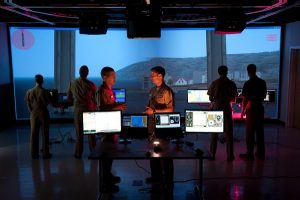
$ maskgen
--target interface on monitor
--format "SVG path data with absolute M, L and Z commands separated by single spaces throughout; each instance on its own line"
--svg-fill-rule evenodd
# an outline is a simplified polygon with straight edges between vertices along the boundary
M 120 132 L 121 130 L 121 111 L 96 111 L 94 112 L 83 112 L 83 133 L 86 134 L 107 133 L 113 133 Z
M 223 132 L 223 124 L 224 120 L 223 111 L 208 111 L 190 110 L 186 110 L 185 115 L 185 124 L 186 132 L 208 132 L 206 133 L 215 132 Z

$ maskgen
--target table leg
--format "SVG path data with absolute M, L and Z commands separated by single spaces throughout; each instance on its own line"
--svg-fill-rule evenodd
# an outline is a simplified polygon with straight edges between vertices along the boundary
M 100 158 L 99 160 L 99 169 L 98 167 L 99 171 L 99 193 L 98 200 L 101 200 L 103 196 L 103 162 Z
M 200 174 L 199 185 L 199 199 L 202 200 L 203 198 L 203 161 L 202 156 L 199 160 L 199 170 Z

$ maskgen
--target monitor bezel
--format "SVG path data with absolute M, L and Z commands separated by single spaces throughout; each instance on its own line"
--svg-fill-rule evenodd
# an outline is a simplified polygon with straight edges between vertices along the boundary
M 189 95 L 188 94 L 190 90 L 200 91 L 204 91 L 208 92 L 208 89 L 188 89 L 186 90 L 187 92 L 187 104 L 210 104 L 211 102 L 212 101 L 204 102 L 189 102 L 189 97 L 188 99 Z
M 82 112 L 82 127 L 83 135 L 90 135 L 105 134 L 114 134 L 121 133 L 122 131 L 122 110 L 115 110 L 103 111 L 99 110 L 96 110 L 92 111 L 86 111 Z M 119 112 L 120 114 L 120 121 L 121 127 L 119 131 L 103 132 L 88 133 L 84 133 L 84 129 L 83 116 L 84 113 L 92 113 L 90 112 L 102 113 L 115 112 Z
M 210 110 L 200 109 L 202 110 L 196 109 L 185 109 L 184 116 L 184 130 L 186 134 L 198 134 L 196 133 L 202 134 L 215 133 L 220 134 L 224 133 L 224 111 L 222 110 Z M 222 132 L 207 132 L 191 131 L 187 131 L 186 120 L 186 115 L 187 111 L 194 111 L 209 112 L 223 112 L 223 123 Z

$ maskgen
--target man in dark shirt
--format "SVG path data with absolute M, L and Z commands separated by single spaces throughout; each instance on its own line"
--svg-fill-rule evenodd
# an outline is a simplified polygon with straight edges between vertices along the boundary
M 164 81 L 165 72 L 164 68 L 160 66 L 156 66 L 151 69 L 151 80 L 155 86 L 151 89 L 149 102 L 144 113 L 148 114 L 150 118 L 149 119 L 149 133 L 153 135 L 154 127 L 154 116 L 153 116 L 155 112 L 160 113 L 169 113 L 174 111 L 174 93 L 171 88 L 166 85 Z M 150 159 L 151 176 L 145 180 L 150 183 L 153 183 L 161 180 L 163 172 L 164 171 L 166 181 L 167 185 L 167 189 L 173 189 L 173 176 L 174 172 L 173 159 Z
M 211 102 L 212 102 L 211 108 L 214 110 L 222 110 L 224 113 L 224 131 L 226 140 L 227 148 L 227 160 L 230 161 L 234 160 L 233 141 L 233 122 L 232 115 L 231 102 L 234 101 L 237 94 L 237 89 L 236 84 L 227 77 L 228 72 L 228 68 L 225 66 L 221 66 L 217 69 L 220 76 L 217 80 L 213 81 L 208 90 L 208 94 Z M 211 141 L 210 150 L 214 158 L 216 153 L 217 147 L 218 133 L 211 133 Z
M 244 99 L 243 104 L 242 117 L 246 116 L 246 138 L 247 152 L 244 154 L 240 154 L 240 157 L 245 159 L 252 160 L 254 159 L 254 151 L 255 135 L 256 137 L 257 147 L 257 151 L 255 155 L 260 159 L 265 159 L 264 129 L 264 111 L 263 102 L 267 92 L 266 82 L 260 78 L 256 74 L 256 65 L 250 64 L 247 68 L 249 79 L 250 80 L 246 81 L 243 87 L 242 95 Z

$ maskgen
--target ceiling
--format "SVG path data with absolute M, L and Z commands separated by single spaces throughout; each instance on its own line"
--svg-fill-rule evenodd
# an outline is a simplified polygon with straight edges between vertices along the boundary
M 300 0 L 85 0 L 25 0 L 0 0 L 0 22 L 4 22 L 10 25 L 35 26 L 72 27 L 78 27 L 80 17 L 85 14 L 92 13 L 96 15 L 105 13 L 108 19 L 108 27 L 126 27 L 126 20 L 128 16 L 128 6 L 131 5 L 144 11 L 152 6 L 146 6 L 146 2 L 150 2 L 150 5 L 158 5 L 162 27 L 213 27 L 217 18 L 227 16 L 239 17 L 241 13 L 245 15 L 247 26 L 268 26 L 281 25 L 290 22 L 300 20 Z

